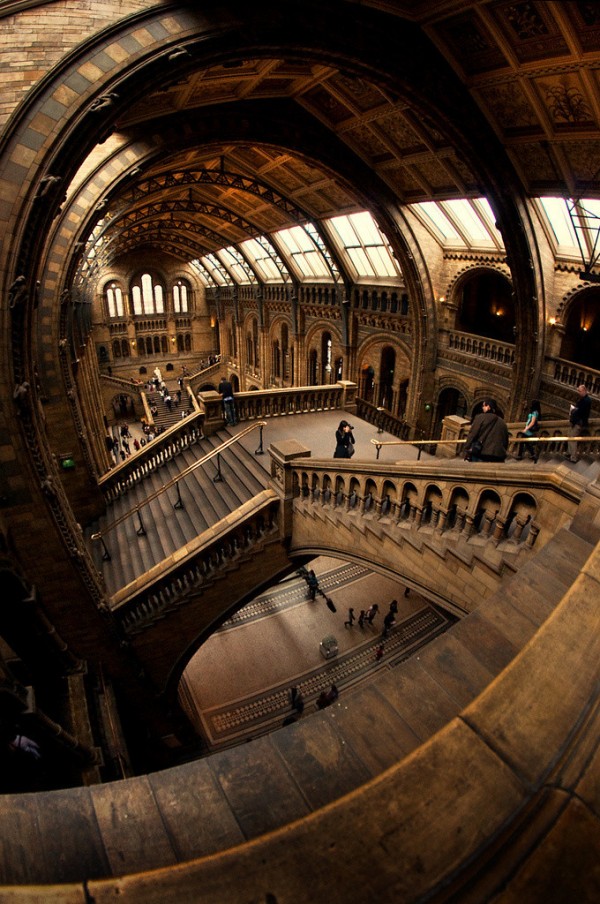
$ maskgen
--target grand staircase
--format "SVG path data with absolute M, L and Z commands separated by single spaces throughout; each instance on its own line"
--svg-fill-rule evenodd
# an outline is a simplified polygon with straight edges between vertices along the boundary
M 169 770 L 124 781 L 29 795 L 27 805 L 8 795 L 0 812 L 0 829 L 6 855 L 0 863 L 0 884 L 12 885 L 62 884 L 55 900 L 106 900 L 118 893 L 125 900 L 165 901 L 163 880 L 172 892 L 170 900 L 218 901 L 283 900 L 387 901 L 452 900 L 467 888 L 470 901 L 496 900 L 503 903 L 551 899 L 526 895 L 529 863 L 559 864 L 553 900 L 591 900 L 580 895 L 574 850 L 589 852 L 595 838 L 588 815 L 593 811 L 592 757 L 598 753 L 597 661 L 600 655 L 597 604 L 597 494 L 592 486 L 571 524 L 561 529 L 480 605 L 410 659 L 391 663 L 372 683 L 359 685 L 323 712 L 307 711 L 301 721 L 255 740 Z M 185 478 L 181 488 L 182 508 L 172 487 L 142 508 L 143 533 L 136 513 L 106 535 L 111 561 L 95 555 L 110 587 L 117 588 L 139 576 L 147 566 L 224 518 L 232 505 L 244 504 L 267 485 L 268 456 L 255 456 L 252 441 L 222 452 L 219 482 L 214 459 Z M 225 431 L 170 460 L 113 501 L 100 529 L 158 490 L 192 461 L 231 435 Z M 330 535 L 335 527 L 327 511 L 310 511 L 311 501 L 301 513 L 308 537 L 314 519 L 325 521 Z M 384 543 L 387 529 L 368 520 L 364 520 L 367 543 Z M 335 895 L 331 896 L 331 856 L 351 867 L 336 875 Z M 404 543 L 420 555 L 425 541 L 408 533 Z M 32 888 L 28 900 L 50 900 L 50 890 Z M 515 894 L 504 894 L 509 883 L 517 883 Z M 145 871 L 152 870 L 153 893 Z M 303 887 L 304 898 L 289 890 Z
M 161 489 L 209 452 L 218 448 L 233 435 L 227 428 L 209 437 L 204 437 L 195 444 L 164 463 L 160 469 L 152 471 L 142 482 L 135 483 L 127 492 L 110 504 L 104 517 L 91 526 L 91 534 L 101 531 L 110 560 L 99 543 L 93 546 L 96 564 L 103 576 L 110 595 L 146 572 L 258 494 L 266 487 L 268 480 L 268 455 L 254 455 L 250 443 L 234 443 L 204 465 L 196 468 L 163 493 Z M 111 528 L 112 523 L 124 518 L 116 527 Z

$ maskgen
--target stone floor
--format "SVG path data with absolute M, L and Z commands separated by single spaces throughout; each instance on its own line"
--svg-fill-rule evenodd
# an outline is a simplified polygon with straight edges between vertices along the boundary
M 289 695 L 291 686 L 297 686 L 302 694 L 307 714 L 315 710 L 317 697 L 334 683 L 342 693 L 370 679 L 384 669 L 392 668 L 449 626 L 449 620 L 414 591 L 405 597 L 406 586 L 377 574 L 361 566 L 326 557 L 319 557 L 311 563 L 318 577 L 321 590 L 333 603 L 337 612 L 330 611 L 322 594 L 310 601 L 304 578 L 294 575 L 262 594 L 238 612 L 210 637 L 189 663 L 183 675 L 180 696 L 190 717 L 212 750 L 240 742 L 280 727 L 284 719 L 292 714 Z M 378 603 L 379 611 L 372 624 L 345 626 L 349 607 L 354 607 L 355 617 L 373 603 Z M 382 642 L 383 619 L 393 598 L 399 603 L 396 622 L 384 640 L 383 656 L 376 660 L 376 651 Z M 321 646 L 323 639 L 333 637 L 337 643 L 337 655 L 325 659 Z

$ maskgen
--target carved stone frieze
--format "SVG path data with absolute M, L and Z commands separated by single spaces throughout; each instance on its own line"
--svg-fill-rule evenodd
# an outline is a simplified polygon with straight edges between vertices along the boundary
M 413 332 L 412 323 L 408 318 L 399 318 L 375 312 L 365 311 L 356 313 L 356 317 L 357 321 L 361 327 L 370 327 L 390 332 L 398 333 L 411 336 Z

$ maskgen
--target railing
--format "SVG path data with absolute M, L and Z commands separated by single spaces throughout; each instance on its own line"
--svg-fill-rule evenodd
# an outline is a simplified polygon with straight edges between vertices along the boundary
M 492 361 L 505 366 L 513 366 L 515 358 L 515 345 L 472 334 L 451 330 L 448 334 L 448 349 Z
M 121 390 L 125 390 L 130 393 L 140 394 L 144 386 L 143 381 L 130 378 L 124 378 L 104 373 L 100 375 L 101 383 L 110 384 Z
M 320 411 L 340 409 L 348 400 L 347 394 L 342 385 L 338 384 L 331 385 L 267 390 L 257 393 L 253 392 L 237 394 L 235 398 L 238 420 L 250 420 Z
M 568 454 L 568 444 L 572 443 L 577 444 L 578 454 L 600 455 L 600 433 L 596 435 L 575 437 L 564 435 L 562 431 L 554 435 L 542 435 L 535 437 L 509 435 L 508 455 L 517 458 L 521 456 L 523 446 L 530 447 L 538 455 L 546 453 L 552 455 Z M 455 447 L 455 455 L 461 455 L 467 440 L 465 436 L 457 439 L 445 440 L 420 440 L 402 441 L 398 440 L 384 441 L 373 438 L 369 441 L 376 447 L 376 459 L 379 459 L 382 446 L 395 446 L 418 447 L 417 460 L 420 460 L 422 451 L 440 446 Z
M 280 500 L 276 493 L 270 489 L 262 492 L 236 510 L 235 517 L 229 516 L 187 545 L 187 555 L 175 562 L 170 558 L 150 569 L 142 577 L 118 592 L 111 600 L 111 607 L 116 620 L 127 635 L 137 634 L 169 611 L 189 601 L 192 596 L 200 594 L 205 587 L 238 563 L 240 558 L 251 556 L 267 537 L 279 536 L 279 522 Z
M 376 406 L 372 403 L 362 398 L 357 398 L 356 401 L 358 417 L 377 427 L 379 433 L 386 432 L 399 437 L 403 440 L 407 440 L 410 433 L 411 428 L 409 424 L 401 418 L 394 415 L 388 410 L 381 406 Z
M 470 540 L 476 537 L 495 546 L 505 541 L 508 549 L 533 546 L 542 528 L 546 539 L 574 515 L 585 485 L 576 473 L 557 481 L 554 472 L 535 471 L 535 480 L 521 469 L 510 469 L 499 482 L 496 470 L 491 477 L 487 465 L 472 464 L 461 470 L 459 481 L 455 467 L 437 461 L 421 462 L 418 472 L 413 463 L 386 465 L 385 472 L 372 464 L 357 462 L 318 462 L 307 460 L 290 462 L 294 497 L 309 504 L 375 521 L 383 521 L 404 530 L 429 530 L 441 538 Z
M 105 561 L 109 561 L 111 557 L 104 538 L 118 526 L 133 515 L 137 515 L 138 519 L 137 535 L 142 536 L 146 533 L 142 517 L 141 510 L 146 506 L 169 490 L 175 488 L 177 492 L 177 498 L 173 505 L 174 509 L 183 507 L 179 485 L 180 481 L 215 457 L 217 461 L 217 469 L 218 479 L 222 479 L 220 468 L 220 455 L 226 449 L 235 444 L 257 428 L 261 431 L 260 444 L 262 448 L 262 428 L 266 425 L 263 421 L 250 426 L 211 451 L 183 470 L 175 477 L 165 483 L 157 490 L 145 497 L 144 500 L 106 525 L 102 531 L 98 531 L 91 535 L 91 540 L 101 542 L 103 549 L 103 557 Z
M 552 375 L 554 381 L 563 385 L 574 388 L 580 385 L 585 385 L 590 393 L 596 395 L 600 393 L 600 372 L 589 368 L 585 368 L 581 365 L 558 358 L 547 358 L 553 369 Z
M 142 448 L 102 477 L 98 483 L 107 504 L 128 492 L 138 483 L 195 443 L 204 438 L 203 429 L 204 416 L 200 411 L 186 417 L 149 442 Z

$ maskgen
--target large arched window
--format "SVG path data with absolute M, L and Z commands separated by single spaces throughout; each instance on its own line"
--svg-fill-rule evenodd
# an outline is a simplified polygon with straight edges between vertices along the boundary
M 188 282 L 182 279 L 177 279 L 173 287 L 173 309 L 174 313 L 188 313 L 190 309 L 190 288 Z
M 125 316 L 124 302 L 122 289 L 116 282 L 112 281 L 105 288 L 105 298 L 108 316 L 109 319 L 121 318 Z
M 164 293 L 162 285 L 158 282 L 148 273 L 144 273 L 140 278 L 135 280 L 131 287 L 131 295 L 133 303 L 134 316 L 145 316 L 164 313 Z

